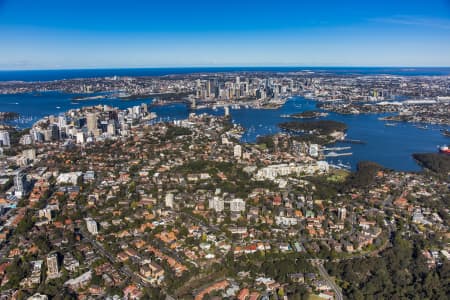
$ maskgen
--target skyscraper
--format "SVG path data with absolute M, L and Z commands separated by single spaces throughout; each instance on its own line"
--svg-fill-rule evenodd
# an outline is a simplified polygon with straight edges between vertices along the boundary
M 87 128 L 89 133 L 90 133 L 94 132 L 97 128 L 97 117 L 95 113 L 90 113 L 88 114 L 87 115 Z

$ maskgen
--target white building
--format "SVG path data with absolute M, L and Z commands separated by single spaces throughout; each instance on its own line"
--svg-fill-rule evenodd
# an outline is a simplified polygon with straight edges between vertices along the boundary
M 7 131 L 0 131 L 0 146 L 10 147 L 10 139 L 9 132 Z
M 170 208 L 173 209 L 174 194 L 170 193 L 167 193 L 165 197 L 165 206 Z
M 107 134 L 111 136 L 115 136 L 116 132 L 116 128 L 114 123 L 109 123 L 107 126 Z
M 37 293 L 27 298 L 27 300 L 48 300 L 48 296 L 44 294 Z
M 240 145 L 235 145 L 234 148 L 234 157 L 238 159 L 240 159 L 242 156 L 242 146 Z
M 313 157 L 318 157 L 319 153 L 319 148 L 318 144 L 311 144 L 309 148 L 309 155 Z
M 289 226 L 293 226 L 297 225 L 298 221 L 296 218 L 290 217 L 279 216 L 275 216 L 275 223 L 278 225 Z
M 222 212 L 224 209 L 224 200 L 221 198 L 216 196 L 210 199 L 209 200 L 209 209 L 211 209 L 217 212 Z
M 94 220 L 90 218 L 86 218 L 86 223 L 87 229 L 91 234 L 96 235 L 98 234 L 98 229 L 97 222 Z
M 82 176 L 82 172 L 70 172 L 68 173 L 61 173 L 57 178 L 57 183 L 59 184 L 63 183 L 68 184 L 77 185 L 79 177 Z
M 256 175 L 256 180 L 263 180 L 267 179 L 272 180 L 276 179 L 277 177 L 291 175 L 299 175 L 304 174 L 311 175 L 317 173 L 326 173 L 329 169 L 329 164 L 325 161 L 318 161 L 307 164 L 297 164 L 293 163 L 289 164 L 282 164 L 272 165 L 259 169 Z
M 243 199 L 237 198 L 230 201 L 230 211 L 235 212 L 240 212 L 245 211 L 245 201 Z
M 80 144 L 84 144 L 85 142 L 85 136 L 84 132 L 77 132 L 76 135 L 76 143 Z
M 343 208 L 338 208 L 338 216 L 339 220 L 344 220 L 346 219 L 346 215 L 347 211 L 345 207 L 341 207 Z

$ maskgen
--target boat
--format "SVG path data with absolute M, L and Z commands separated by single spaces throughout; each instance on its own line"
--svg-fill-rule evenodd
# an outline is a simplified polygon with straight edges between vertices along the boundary
M 397 126 L 397 123 L 386 123 L 383 125 L 388 126 L 393 126 L 391 127 L 396 126 Z
M 443 130 L 442 132 L 442 136 L 443 135 L 447 137 L 450 137 L 450 130 Z
M 450 154 L 450 148 L 447 146 L 443 146 L 439 147 L 439 152 L 442 153 L 446 154 Z

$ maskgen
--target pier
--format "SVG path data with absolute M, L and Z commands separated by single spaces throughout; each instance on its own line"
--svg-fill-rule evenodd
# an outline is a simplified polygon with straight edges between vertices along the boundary
M 345 143 L 358 144 L 366 144 L 366 142 L 361 140 L 349 139 L 344 139 L 339 141 Z
M 326 151 L 336 151 L 349 150 L 352 148 L 348 146 L 346 147 L 338 147 L 324 148 L 321 150 Z
M 342 153 L 331 152 L 323 156 L 328 157 L 334 157 L 347 156 L 351 156 L 353 153 L 350 152 Z

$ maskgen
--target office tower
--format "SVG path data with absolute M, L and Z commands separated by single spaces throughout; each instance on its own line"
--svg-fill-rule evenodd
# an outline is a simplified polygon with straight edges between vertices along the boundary
M 57 124 L 51 124 L 50 126 L 51 134 L 50 138 L 53 142 L 53 140 L 58 140 L 60 136 L 60 132 L 59 128 Z
M 47 256 L 47 276 L 50 278 L 54 278 L 58 276 L 59 274 L 58 257 L 56 253 L 52 253 Z
M 32 129 L 31 131 L 30 129 L 30 133 L 34 142 L 42 142 L 44 141 L 44 137 L 42 133 L 36 130 Z
M 0 131 L 0 146 L 4 146 L 9 147 L 10 145 L 10 139 L 9 132 L 7 131 Z
M 242 146 L 240 145 L 235 145 L 234 148 L 234 157 L 238 159 L 240 159 L 242 156 Z
M 97 222 L 94 220 L 90 218 L 88 218 L 87 217 L 86 222 L 87 229 L 91 234 L 96 235 L 98 234 L 98 229 Z
M 60 115 L 58 118 L 58 127 L 59 125 L 60 129 L 66 127 L 67 125 L 67 120 L 65 116 L 64 115 Z
M 206 92 L 206 96 L 208 99 L 211 95 L 211 84 L 210 80 L 207 81 Z
M 200 79 L 197 79 L 196 82 L 196 97 L 199 98 L 201 97 L 201 83 Z
M 95 113 L 90 113 L 88 114 L 87 115 L 87 125 L 88 133 L 90 133 L 94 132 L 97 128 L 97 117 Z

